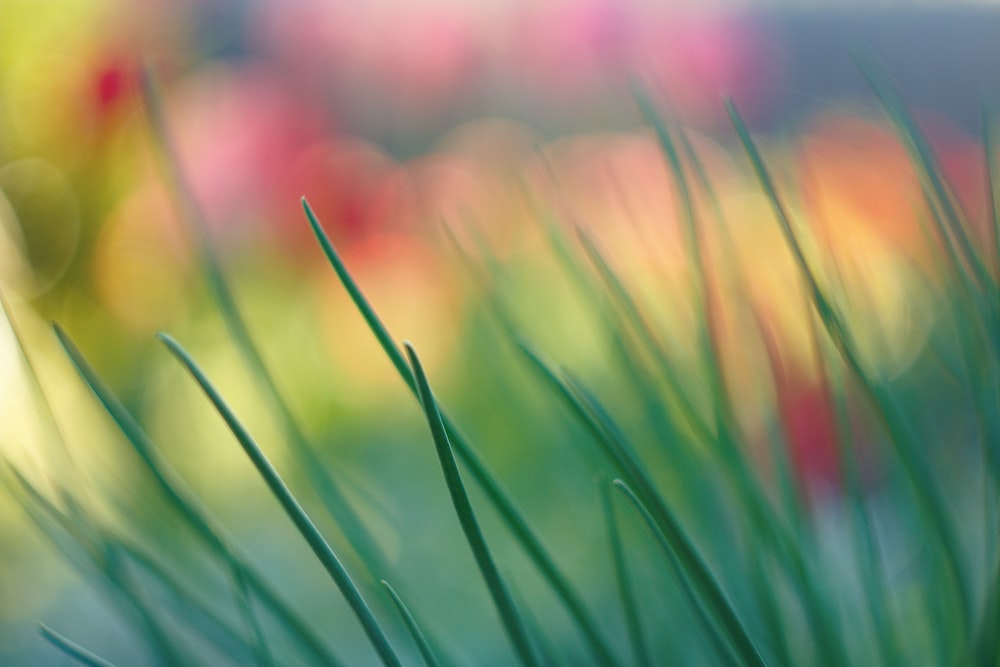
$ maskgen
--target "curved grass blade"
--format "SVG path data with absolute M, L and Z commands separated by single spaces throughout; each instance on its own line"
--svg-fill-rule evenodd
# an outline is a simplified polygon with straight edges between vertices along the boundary
M 128 610 L 139 631 L 145 638 L 156 662 L 169 667 L 181 667 L 192 664 L 190 656 L 185 656 L 181 648 L 160 621 L 158 611 L 148 605 L 131 579 L 122 567 L 117 549 L 89 526 L 87 521 L 75 516 L 67 516 L 25 478 L 16 467 L 7 462 L 6 469 L 14 478 L 19 488 L 8 485 L 15 499 L 47 538 L 66 555 L 69 561 L 88 579 L 99 578 L 105 585 L 105 591 L 113 601 Z M 80 551 L 71 551 L 60 536 L 66 535 L 75 542 Z
M 2 290 L 0 290 L 0 305 L 14 338 L 31 390 L 35 405 L 39 407 L 44 421 L 52 430 L 52 442 L 56 444 L 58 450 L 53 452 L 58 472 L 69 475 L 73 468 L 73 461 L 63 433 L 60 427 L 50 400 L 41 381 L 31 354 L 29 354 L 24 335 Z
M 275 615 L 319 664 L 336 665 L 340 663 L 257 570 L 236 548 L 223 529 L 172 467 L 159 453 L 148 435 L 98 376 L 69 337 L 58 325 L 54 323 L 53 328 L 59 341 L 79 375 L 95 395 L 149 470 L 164 495 L 183 518 L 192 531 L 230 567 L 239 569 L 245 574 L 248 583 L 262 600 L 274 611 Z
M 968 661 L 971 664 L 995 667 L 1000 664 L 1000 633 L 996 632 L 1000 624 L 1000 560 L 998 559 L 995 571 L 984 601 L 984 605 L 974 639 L 971 646 L 972 659 Z
M 341 528 L 374 579 L 377 572 L 386 570 L 386 557 L 330 473 L 328 467 L 317 454 L 281 393 L 240 311 L 209 234 L 205 217 L 182 170 L 168 128 L 161 101 L 149 71 L 142 71 L 142 96 L 151 131 L 159 149 L 162 170 L 181 207 L 181 215 L 200 263 L 204 270 L 209 290 L 217 304 L 226 326 L 244 360 L 275 409 L 283 435 L 292 449 L 304 475 L 317 494 L 327 512 Z
M 303 509 L 266 456 L 188 353 L 173 338 L 161 332 L 157 337 L 161 340 L 195 380 L 215 407 L 271 491 L 335 583 L 360 621 L 365 632 L 382 661 L 388 667 L 402 667 L 386 635 L 340 560 Z
M 967 629 L 971 611 L 971 597 L 956 536 L 928 465 L 920 455 L 915 436 L 895 401 L 869 377 L 859 361 L 849 332 L 824 291 L 804 254 L 789 216 L 760 154 L 732 100 L 727 99 L 725 103 L 727 111 L 765 193 L 771 203 L 786 240 L 801 274 L 806 283 L 814 306 L 826 330 L 851 372 L 876 408 L 888 432 L 895 452 L 909 478 L 914 495 L 929 526 L 934 532 L 944 557 L 948 577 L 953 585 L 951 591 L 957 602 L 956 628 Z
M 707 613 L 693 588 L 690 580 L 685 574 L 678 560 L 677 554 L 670 541 L 659 527 L 657 521 L 634 492 L 621 479 L 614 479 L 611 484 L 620 491 L 636 509 L 653 534 L 666 557 L 687 600 L 713 651 L 722 664 L 730 664 L 741 659 L 732 652 L 738 649 L 727 639 L 725 630 Z M 749 664 L 744 659 L 743 664 Z
M 943 222 L 939 220 L 939 230 L 945 243 L 955 245 L 964 264 L 958 268 L 967 272 L 979 290 L 992 290 L 996 297 L 996 288 L 981 257 L 973 245 L 969 235 L 969 223 L 954 194 L 948 186 L 942 170 L 933 150 L 897 90 L 881 67 L 877 66 L 872 58 L 855 53 L 852 57 L 880 101 L 899 137 L 907 148 L 913 162 L 918 168 L 925 189 L 941 211 Z
M 657 526 L 667 539 L 672 551 L 676 555 L 685 581 L 691 581 L 700 599 L 708 609 L 714 622 L 720 625 L 724 636 L 728 638 L 743 664 L 759 666 L 765 662 L 715 577 L 672 511 L 659 493 L 632 449 L 623 439 L 618 429 L 605 419 L 606 413 L 598 406 L 572 380 L 566 380 L 524 342 L 521 349 L 545 381 L 558 395 L 605 452 L 627 481 L 635 485 L 644 501 L 649 503 Z
M 999 277 L 1000 275 L 1000 174 L 998 174 L 994 154 L 994 137 L 991 125 L 996 118 L 986 103 L 982 101 L 981 110 L 982 142 L 984 151 L 985 165 L 985 170 L 987 177 L 987 193 L 988 211 L 992 224 L 992 233 L 994 244 L 995 259 Z
M 415 642 L 420 653 L 425 662 L 428 667 L 444 667 L 438 659 L 432 647 L 417 623 L 409 609 L 388 581 L 383 579 L 380 583 L 384 586 L 395 605 Z
M 538 666 L 524 622 L 514 604 L 512 597 L 497 568 L 481 530 L 469 499 L 439 410 L 416 352 L 408 343 L 404 343 L 417 385 L 421 404 L 425 413 L 452 502 L 464 533 L 502 621 L 505 630 L 523 664 L 530 667 Z
M 438 408 L 452 446 L 518 541 L 567 610 L 586 640 L 588 646 L 601 665 L 616 665 L 620 664 L 598 630 L 596 623 L 572 585 L 560 570 L 546 548 L 515 505 L 509 495 L 446 412 Z M 329 262 L 388 358 L 413 395 L 419 399 L 417 386 L 410 368 L 392 337 L 350 274 L 305 198 L 302 205 L 311 228 Z
M 43 624 L 39 623 L 38 627 L 40 634 L 50 643 L 78 663 L 90 667 L 114 667 L 114 664 L 77 644 Z
M 252 643 L 244 639 L 227 621 L 223 619 L 193 591 L 183 582 L 177 579 L 140 547 L 120 537 L 106 535 L 106 539 L 115 544 L 122 553 L 155 580 L 161 588 L 169 592 L 170 598 L 163 605 L 171 610 L 176 618 L 190 626 L 220 650 L 240 663 L 247 663 L 255 658 L 255 648 Z
M 611 485 L 601 484 L 601 496 L 612 553 L 613 565 L 628 634 L 631 644 L 635 664 L 639 667 L 648 667 L 652 665 L 642 630 L 641 619 L 636 603 L 632 582 L 618 524 L 609 490 Z

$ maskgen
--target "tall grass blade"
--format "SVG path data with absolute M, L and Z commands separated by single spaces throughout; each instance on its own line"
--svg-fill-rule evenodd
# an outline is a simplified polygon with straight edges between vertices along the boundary
M 432 647 L 407 606 L 388 581 L 382 579 L 382 583 L 400 614 L 412 637 L 427 667 L 444 667 L 438 659 Z
M 266 456 L 211 383 L 191 357 L 176 341 L 166 334 L 161 333 L 157 336 L 192 376 L 215 407 L 273 494 L 331 577 L 360 621 L 365 632 L 382 661 L 388 667 L 402 667 L 386 635 L 340 560 L 296 499 Z
M 855 62 L 880 100 L 897 133 L 909 151 L 913 162 L 918 168 L 925 188 L 942 212 L 943 223 L 938 227 L 946 243 L 954 243 L 963 262 L 962 270 L 967 270 L 978 289 L 992 292 L 993 297 L 997 296 L 997 290 L 981 257 L 973 245 L 969 233 L 969 223 L 954 194 L 947 185 L 943 172 L 926 138 L 887 75 L 871 58 L 860 54 L 853 54 Z
M 453 505 L 474 557 L 496 606 L 506 632 L 523 664 L 530 667 L 538 666 L 525 625 L 499 572 L 480 528 L 460 474 L 450 441 L 435 400 L 416 352 L 408 343 L 404 343 L 417 385 L 421 404 L 424 410 Z
M 952 585 L 950 589 L 956 601 L 955 627 L 966 631 L 971 613 L 971 597 L 959 546 L 943 500 L 936 487 L 934 477 L 920 453 L 917 439 L 894 399 L 869 376 L 861 364 L 849 332 L 818 280 L 804 253 L 789 216 L 760 154 L 735 106 L 731 100 L 726 100 L 727 111 L 765 193 L 771 203 L 786 240 L 810 294 L 814 306 L 825 329 L 851 372 L 876 408 L 890 436 L 889 440 L 911 483 L 912 491 L 944 557 L 946 574 Z
M 251 334 L 222 268 L 222 263 L 213 245 L 203 213 L 183 172 L 171 137 L 158 93 L 149 71 L 143 71 L 142 96 L 153 136 L 159 150 L 162 170 L 180 205 L 182 218 L 204 271 L 209 289 L 219 308 L 225 324 L 244 359 L 276 411 L 279 425 L 305 476 L 323 504 L 324 508 L 337 523 L 373 574 L 384 569 L 387 562 L 384 554 L 330 473 L 328 467 L 316 453 L 278 388 Z
M 214 518 L 166 460 L 160 455 L 150 438 L 117 398 L 98 376 L 66 333 L 57 325 L 53 325 L 56 336 L 78 373 L 117 425 L 152 475 L 162 493 L 196 535 L 231 568 L 239 568 L 247 578 L 248 583 L 308 652 L 322 665 L 336 665 L 340 663 L 248 560 L 237 552 L 234 545 Z
M 648 503 L 659 529 L 664 535 L 678 561 L 685 580 L 690 582 L 723 634 L 732 645 L 743 665 L 764 665 L 764 660 L 717 580 L 676 517 L 665 502 L 632 449 L 623 439 L 619 429 L 609 422 L 608 415 L 580 385 L 570 379 L 565 379 L 525 342 L 521 348 L 540 376 L 557 395 L 601 447 L 626 481 L 635 486 L 644 502 Z
M 77 644 L 43 624 L 39 624 L 38 628 L 41 635 L 54 646 L 78 663 L 90 667 L 114 667 L 113 663 L 101 657 Z
M 68 517 L 37 489 L 13 466 L 8 463 L 7 469 L 17 483 L 17 488 L 10 486 L 15 498 L 39 529 L 53 544 L 67 555 L 69 561 L 87 578 L 97 579 L 105 584 L 104 590 L 113 601 L 126 609 L 150 648 L 156 662 L 167 667 L 182 667 L 191 663 L 191 656 L 185 656 L 175 637 L 164 628 L 159 618 L 159 612 L 148 604 L 122 566 L 118 551 L 113 544 L 105 540 L 78 517 Z M 61 537 L 67 536 L 76 543 L 79 551 L 71 550 Z
M 652 664 L 643 633 L 640 614 L 637 605 L 633 588 L 634 584 L 630 575 L 627 559 L 610 493 L 610 484 L 601 484 L 601 497 L 612 554 L 613 566 L 628 635 L 630 640 L 634 660 L 637 667 L 650 667 Z
M 635 508 L 649 528 L 667 558 L 697 622 L 702 629 L 711 648 L 721 664 L 748 664 L 733 653 L 734 647 L 727 641 L 725 630 L 706 611 L 693 588 L 691 580 L 685 574 L 670 541 L 660 528 L 656 520 L 639 498 L 621 479 L 612 480 L 612 486 L 620 491 Z
M 162 603 L 180 621 L 189 626 L 221 651 L 240 663 L 247 663 L 255 658 L 259 661 L 252 641 L 245 640 L 227 621 L 223 619 L 186 584 L 176 578 L 140 547 L 125 539 L 107 534 L 104 538 L 113 544 L 130 560 L 157 582 L 159 588 L 169 593 L 169 598 Z
M 615 665 L 619 663 L 598 630 L 596 623 L 573 586 L 561 571 L 537 535 L 527 522 L 506 491 L 446 412 L 439 410 L 452 446 L 525 551 L 566 608 L 587 642 L 589 648 L 600 664 Z M 306 200 L 302 198 L 302 203 L 307 219 L 325 255 L 371 331 L 401 378 L 413 394 L 419 401 L 419 393 L 412 373 L 403 355 L 385 326 L 352 277 Z

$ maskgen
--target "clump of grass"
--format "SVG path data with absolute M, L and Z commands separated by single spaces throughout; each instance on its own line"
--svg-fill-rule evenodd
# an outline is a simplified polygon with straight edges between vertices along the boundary
M 716 303 L 721 270 L 708 267 L 699 197 L 708 200 L 711 216 L 721 216 L 706 171 L 674 122 L 639 92 L 637 104 L 656 135 L 678 192 L 686 247 L 696 269 L 697 358 L 712 401 L 707 412 L 695 403 L 679 364 L 597 240 L 581 229 L 543 222 L 553 255 L 610 340 L 610 354 L 643 420 L 643 433 L 621 423 L 607 394 L 546 357 L 519 327 L 499 288 L 505 269 L 481 239 L 474 257 L 456 242 L 517 359 L 552 400 L 553 420 L 586 436 L 603 480 L 592 489 L 603 508 L 607 567 L 588 581 L 569 575 L 564 554 L 533 523 L 533 507 L 522 509 L 436 396 L 413 346 L 399 346 L 369 303 L 305 199 L 304 214 L 332 268 L 400 377 L 422 409 L 455 517 L 467 542 L 441 548 L 469 550 L 494 605 L 496 629 L 521 665 L 565 664 L 636 665 L 664 664 L 817 665 L 874 664 L 1000 665 L 1000 561 L 996 501 L 1000 472 L 1000 273 L 980 249 L 929 145 L 884 75 L 868 61 L 860 61 L 921 177 L 953 309 L 947 312 L 961 363 L 955 374 L 974 412 L 980 443 L 977 463 L 986 473 L 978 517 L 958 516 L 948 501 L 958 492 L 937 474 L 941 453 L 920 434 L 921 421 L 893 383 L 868 369 L 837 299 L 803 248 L 802 234 L 734 102 L 725 102 L 738 140 L 784 235 L 808 298 L 816 344 L 834 413 L 845 485 L 836 506 L 850 520 L 836 538 L 850 543 L 850 563 L 830 571 L 821 521 L 796 499 L 787 446 L 778 432 L 774 462 L 785 492 L 776 495 L 750 458 L 721 362 Z M 208 599 L 164 565 L 154 546 L 136 541 L 93 511 L 92 499 L 68 486 L 52 485 L 47 493 L 9 462 L 4 465 L 6 486 L 55 546 L 129 618 L 159 664 L 346 664 L 323 621 L 296 610 L 170 465 L 143 427 L 101 379 L 64 330 L 53 329 L 70 362 L 131 445 L 172 512 L 206 550 L 231 584 L 231 599 Z M 349 606 L 370 646 L 370 657 L 393 667 L 413 656 L 432 666 L 455 664 L 453 636 L 425 613 L 422 599 L 404 598 L 390 583 L 401 578 L 295 418 L 253 341 L 175 159 L 154 90 L 147 84 L 146 99 L 168 177 L 178 193 L 208 284 L 234 342 L 264 392 L 321 508 L 347 538 L 341 546 L 327 539 L 230 406 L 182 345 L 164 333 L 159 338 L 201 388 Z M 888 475 L 883 497 L 873 498 L 862 489 L 850 424 L 857 409 L 844 400 L 845 386 L 858 391 L 884 434 L 879 455 L 899 474 Z M 495 545 L 507 541 L 523 553 L 545 589 L 524 596 Z M 888 515 L 910 555 L 906 576 L 890 570 L 879 529 L 880 511 Z M 43 625 L 42 637 L 75 661 L 93 666 L 111 663 Z M 532 612 L 541 596 L 554 601 L 570 624 L 554 643 L 546 636 L 550 619 Z M 995 239 L 1000 240 L 999 181 L 990 156 L 988 201 Z M 960 539 L 959 523 L 974 520 L 983 526 L 976 540 Z M 594 604 L 593 588 L 612 589 L 613 603 Z M 503 530 L 493 530 L 478 518 L 485 512 L 498 516 Z M 984 113 L 984 146 L 991 157 L 990 117 Z M 654 454 L 667 455 L 669 471 L 649 464 Z M 36 384 L 30 351 L 22 343 L 27 370 Z M 656 612 L 648 607 L 654 587 L 663 600 Z M 56 419 L 39 391 L 40 411 Z M 855 579 L 864 590 L 860 603 L 852 594 Z M 350 561 L 336 553 L 342 546 L 358 557 Z M 566 507 L 565 512 L 590 512 L 591 507 Z

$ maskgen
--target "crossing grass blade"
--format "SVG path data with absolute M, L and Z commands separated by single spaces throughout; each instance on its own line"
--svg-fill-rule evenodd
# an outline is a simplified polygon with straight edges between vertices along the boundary
M 238 568 L 246 577 L 247 582 L 263 602 L 269 606 L 282 623 L 319 664 L 336 666 L 340 663 L 266 580 L 256 567 L 240 553 L 217 521 L 167 461 L 160 454 L 150 438 L 123 405 L 98 376 L 66 333 L 57 325 L 53 325 L 56 336 L 77 372 L 111 417 L 152 475 L 164 496 L 184 520 L 186 526 L 219 557 L 227 568 Z
M 720 626 L 719 630 L 732 645 L 742 664 L 758 666 L 766 664 L 744 625 L 712 572 L 677 519 L 636 457 L 633 449 L 623 440 L 620 430 L 611 423 L 606 412 L 578 382 L 565 378 L 525 342 L 521 348 L 540 376 L 602 449 L 628 483 L 635 485 L 642 500 L 649 505 L 656 523 L 677 559 L 683 576 L 709 611 L 711 619 Z
M 90 526 L 80 522 L 77 517 L 68 517 L 24 477 L 16 467 L 7 462 L 5 470 L 13 477 L 14 485 L 6 485 L 27 515 L 53 544 L 67 555 L 69 560 L 83 576 L 95 579 L 103 584 L 102 589 L 114 602 L 118 603 L 128 612 L 138 631 L 145 639 L 155 662 L 166 667 L 180 667 L 191 664 L 191 659 L 173 634 L 167 631 L 161 621 L 159 612 L 148 603 L 123 565 L 115 545 L 94 532 Z M 75 549 L 65 541 L 66 536 L 75 544 Z
M 650 667 L 651 663 L 642 628 L 641 615 L 637 606 L 627 559 L 610 492 L 611 483 L 605 483 L 600 486 L 602 505 L 604 511 L 609 541 L 611 546 L 613 566 L 628 635 L 630 640 L 634 660 L 637 667 Z
M 161 333 L 157 336 L 191 375 L 215 407 L 273 494 L 335 583 L 349 604 L 383 663 L 388 667 L 401 667 L 401 663 L 382 628 L 338 557 L 299 503 L 261 449 L 199 367 L 185 350 L 167 334 Z
M 945 243 L 954 244 L 965 268 L 977 288 L 997 296 L 997 286 L 992 280 L 982 258 L 975 248 L 969 234 L 969 222 L 954 194 L 949 187 L 939 163 L 928 141 L 886 73 L 871 57 L 855 52 L 852 57 L 880 101 L 898 135 L 910 153 L 911 160 L 918 169 L 925 189 L 936 207 L 940 208 L 942 218 L 939 222 L 939 231 Z
M 127 559 L 135 564 L 153 580 L 168 594 L 168 598 L 162 602 L 163 606 L 172 612 L 174 617 L 188 626 L 225 654 L 242 664 L 255 660 L 261 661 L 253 642 L 261 641 L 255 637 L 253 641 L 249 641 L 233 628 L 228 621 L 221 618 L 216 611 L 185 583 L 170 573 L 150 554 L 141 547 L 122 537 L 108 534 L 104 538 L 114 543 Z
M 113 663 L 101 657 L 77 644 L 43 624 L 39 624 L 38 628 L 42 637 L 69 657 L 78 663 L 90 667 L 114 667 Z
M 490 470 L 449 415 L 439 407 L 440 415 L 452 447 L 546 581 L 563 604 L 586 641 L 589 649 L 600 664 L 616 666 L 619 662 L 598 629 L 597 624 L 573 586 L 559 568 L 537 534 L 531 527 L 500 482 Z M 301 202 L 309 224 L 329 262 L 377 341 L 403 381 L 419 401 L 417 385 L 405 358 L 389 332 L 351 275 L 305 198 Z
M 157 145 L 162 171 L 173 191 L 197 258 L 203 269 L 209 290 L 218 307 L 226 327 L 244 360 L 274 409 L 285 439 L 293 451 L 303 473 L 322 503 L 325 510 L 341 528 L 372 575 L 386 569 L 386 557 L 331 474 L 329 468 L 316 452 L 280 391 L 263 357 L 237 304 L 236 298 L 223 269 L 223 264 L 213 244 L 205 217 L 182 170 L 151 72 L 143 71 L 141 91 L 145 109 L 153 138 Z
M 638 497 L 622 479 L 614 479 L 611 484 L 614 488 L 619 490 L 640 515 L 649 528 L 667 559 L 692 612 L 702 630 L 713 652 L 720 664 L 732 664 L 740 661 L 740 656 L 732 652 L 737 649 L 727 640 L 725 630 L 706 611 L 693 587 L 690 579 L 684 572 L 671 542 L 660 528 L 657 521 Z M 740 664 L 748 664 L 744 660 Z
M 407 606 L 389 582 L 383 579 L 381 583 L 388 593 L 409 631 L 427 667 L 444 667 L 438 659 L 434 650 Z
M 893 397 L 871 378 L 861 364 L 849 331 L 819 282 L 804 253 L 788 214 L 762 157 L 733 102 L 727 99 L 725 103 L 731 121 L 748 156 L 756 176 L 771 204 L 800 273 L 806 284 L 816 311 L 826 331 L 851 373 L 877 410 L 890 436 L 889 440 L 911 483 L 911 489 L 929 528 L 934 533 L 945 562 L 947 580 L 952 583 L 948 590 L 956 604 L 955 628 L 966 633 L 971 612 L 971 595 L 958 542 L 944 504 L 927 463 L 921 456 L 916 436 Z
M 435 399 L 416 352 L 410 344 L 404 344 L 413 372 L 422 406 L 428 423 L 452 502 L 464 533 L 499 614 L 505 630 L 522 664 L 528 667 L 538 667 L 539 663 L 536 658 L 523 620 L 497 567 L 480 528 L 460 474 L 452 447 Z

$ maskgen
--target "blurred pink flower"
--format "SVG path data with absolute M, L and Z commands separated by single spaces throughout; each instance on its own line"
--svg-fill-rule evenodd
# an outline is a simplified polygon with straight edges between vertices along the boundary
M 512 18 L 499 57 L 509 66 L 512 76 L 534 87 L 535 91 L 549 97 L 556 95 L 577 95 L 602 82 L 607 82 L 610 75 L 622 73 L 631 29 L 630 20 L 634 12 L 626 4 L 609 0 L 568 0 L 564 2 L 529 4 L 523 13 Z
M 767 90 L 778 82 L 782 75 L 782 59 L 775 41 L 769 40 L 759 27 L 745 17 L 730 13 L 716 15 L 704 12 L 668 12 L 650 17 L 639 23 L 631 41 L 630 65 L 637 74 L 664 95 L 669 104 L 690 121 L 717 122 L 724 118 L 721 96 L 731 95 L 739 105 L 741 112 L 751 117 L 767 103 Z
M 285 87 L 277 77 L 265 69 L 257 67 L 237 71 L 211 70 L 173 91 L 168 102 L 168 122 L 177 144 L 183 167 L 197 199 L 211 224 L 219 228 L 230 228 L 260 221 L 261 213 L 272 209 L 273 197 L 288 197 L 287 192 L 278 186 L 294 158 L 305 148 L 325 135 L 327 128 L 323 118 L 306 103 Z

